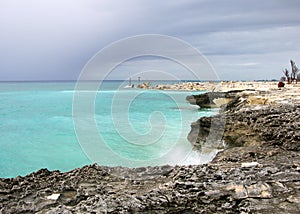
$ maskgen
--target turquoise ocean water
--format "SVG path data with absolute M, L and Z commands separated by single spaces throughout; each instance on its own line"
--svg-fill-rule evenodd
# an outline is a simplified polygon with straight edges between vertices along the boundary
M 67 171 L 91 163 L 89 158 L 82 149 L 75 132 L 72 114 L 72 104 L 74 92 L 75 82 L 1 82 L 0 87 L 0 177 L 14 177 L 18 175 L 25 175 L 41 168 L 46 168 L 53 170 Z M 122 83 L 118 81 L 105 81 L 95 100 L 95 121 L 103 139 L 108 146 L 114 153 L 129 160 L 127 164 L 116 159 L 112 159 L 104 154 L 98 154 L 102 157 L 100 165 L 116 166 L 123 165 L 131 167 L 140 166 L 134 161 L 130 165 L 130 160 L 151 160 L 151 165 L 155 165 L 155 159 L 169 152 L 175 141 L 182 145 L 182 149 L 191 150 L 191 145 L 187 142 L 186 137 L 190 130 L 190 124 L 201 116 L 213 114 L 208 110 L 199 110 L 185 101 L 186 96 L 196 92 L 163 91 L 130 89 L 121 88 L 118 92 L 119 96 L 116 99 L 116 88 Z M 158 129 L 164 130 L 162 135 L 157 142 L 146 146 L 137 145 L 130 143 L 130 139 L 137 139 L 137 141 L 148 141 L 143 136 L 147 134 L 152 127 L 149 117 L 153 112 L 162 115 L 165 121 L 152 121 Z M 212 154 L 205 155 L 192 151 L 185 161 L 169 160 L 158 164 L 196 164 L 207 161 Z M 88 135 L 91 124 L 83 123 Z M 128 97 L 135 97 L 127 107 Z M 127 118 L 130 123 L 130 130 L 127 123 L 121 118 Z M 139 142 L 143 145 L 148 142 Z M 127 112 L 128 116 L 122 117 Z M 89 93 L 88 90 L 81 93 Z

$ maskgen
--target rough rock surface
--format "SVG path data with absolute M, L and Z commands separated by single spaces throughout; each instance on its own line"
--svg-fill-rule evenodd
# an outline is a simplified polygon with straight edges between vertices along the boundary
M 231 101 L 231 100 L 235 98 L 238 93 L 242 92 L 242 90 L 230 90 L 232 91 L 224 92 L 209 92 L 197 95 L 195 95 L 187 96 L 186 99 L 189 103 L 193 105 L 197 105 L 201 107 L 202 108 L 214 108 L 219 107 L 215 100 L 218 99 L 223 99 L 227 101 L 226 103 Z
M 192 129 L 188 137 L 189 141 L 196 147 L 205 145 L 209 132 L 216 130 L 221 130 L 219 139 L 225 142 L 228 147 L 270 145 L 279 146 L 284 149 L 289 150 L 300 151 L 300 105 L 289 104 L 272 105 L 261 107 L 257 109 L 253 108 L 244 108 L 236 112 L 226 112 L 210 117 L 202 117 L 191 125 Z M 213 126 L 211 125 L 213 120 Z
M 239 100 L 229 108 L 224 108 L 224 112 L 212 117 L 201 118 L 194 124 L 200 132 L 194 129 L 194 139 L 199 142 L 206 139 L 207 130 L 211 128 L 211 120 L 215 121 L 216 131 L 223 123 L 226 114 L 223 139 L 227 143 L 228 148 L 219 153 L 211 163 L 205 165 L 148 167 L 133 169 L 118 167 L 113 168 L 91 165 L 65 173 L 43 169 L 26 176 L 7 179 L 0 179 L 0 213 L 269 213 L 300 213 L 300 155 L 299 151 L 300 137 L 299 128 L 300 116 L 300 106 L 295 104 L 245 107 Z
M 19 177 L 12 179 L 1 179 L 0 186 L 0 213 L 126 213 L 231 213 L 235 212 L 242 213 L 298 213 L 300 209 L 300 175 L 299 154 L 289 152 L 279 157 L 275 154 L 269 154 L 268 159 L 263 156 L 256 156 L 255 159 L 259 164 L 242 164 L 243 157 L 215 161 L 207 165 L 174 167 L 137 169 L 142 174 L 147 170 L 146 175 L 141 175 L 144 179 L 131 179 L 127 178 L 128 169 L 124 168 L 119 176 L 110 173 L 111 168 L 101 167 L 96 165 L 88 166 L 67 173 L 53 172 L 44 169 L 24 177 Z M 252 157 L 255 151 L 250 150 L 245 155 Z M 49 197 L 54 194 L 58 194 L 58 198 L 54 200 Z M 159 175 L 155 172 L 159 168 L 163 173 Z M 151 177 L 151 173 L 156 175 Z

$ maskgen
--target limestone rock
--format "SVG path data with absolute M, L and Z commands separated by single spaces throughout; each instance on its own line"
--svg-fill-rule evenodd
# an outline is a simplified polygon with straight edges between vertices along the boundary
M 238 93 L 242 92 L 244 90 L 231 90 L 233 91 L 223 92 L 208 92 L 203 94 L 187 96 L 186 99 L 189 103 L 193 105 L 197 105 L 201 107 L 202 108 L 215 108 L 219 107 L 224 104 L 228 103 L 234 99 Z

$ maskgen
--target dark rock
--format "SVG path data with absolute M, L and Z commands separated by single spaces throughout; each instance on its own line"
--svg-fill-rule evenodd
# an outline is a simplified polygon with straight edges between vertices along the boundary
M 253 165 L 253 167 L 241 168 L 241 162 L 231 163 L 220 158 L 207 165 L 173 167 L 167 175 L 156 176 L 149 179 L 129 180 L 123 178 L 130 169 L 122 168 L 124 174 L 117 177 L 109 173 L 113 168 L 96 166 L 88 166 L 65 173 L 50 173 L 47 177 L 36 172 L 21 179 L 26 180 L 34 175 L 37 185 L 33 187 L 21 185 L 20 190 L 1 195 L 0 206 L 1 213 L 35 212 L 40 213 L 100 213 L 111 212 L 122 213 L 126 212 L 147 213 L 192 213 L 203 212 L 207 213 L 260 212 L 271 211 L 275 213 L 286 212 L 296 214 L 299 210 L 299 194 L 300 174 L 297 164 L 300 160 L 299 154 L 291 159 L 291 153 L 284 153 L 284 157 L 278 156 L 273 161 L 268 158 L 260 160 L 260 165 Z M 54 193 L 61 194 L 57 200 L 50 200 L 46 197 Z M 147 167 L 148 174 L 155 173 L 161 167 Z M 51 182 L 54 176 L 59 177 L 59 182 Z M 139 168 L 136 172 L 143 172 L 146 168 Z M 49 187 L 52 191 L 49 195 Z M 22 196 L 25 191 L 26 197 Z

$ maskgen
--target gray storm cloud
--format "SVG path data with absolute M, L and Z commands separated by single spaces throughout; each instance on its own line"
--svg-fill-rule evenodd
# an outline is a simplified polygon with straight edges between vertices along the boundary
M 76 79 L 86 62 L 101 49 L 113 42 L 122 38 L 139 34 L 164 34 L 177 37 L 186 41 L 203 53 L 210 60 L 221 79 L 263 79 L 280 78 L 282 68 L 288 66 L 290 57 L 300 63 L 299 49 L 300 45 L 300 2 L 293 0 L 268 0 L 264 1 L 236 0 L 221 1 L 217 0 L 161 1 L 104 1 L 90 0 L 70 1 L 6 0 L 1 0 L 0 5 L 0 80 L 63 80 Z M 122 74 L 112 77 L 117 79 L 122 78 Z M 133 62 L 123 67 L 134 66 Z M 142 58 L 139 67 L 143 64 Z

